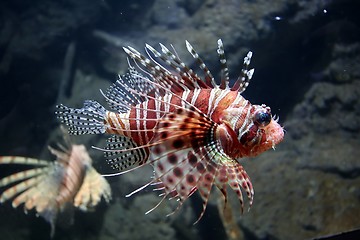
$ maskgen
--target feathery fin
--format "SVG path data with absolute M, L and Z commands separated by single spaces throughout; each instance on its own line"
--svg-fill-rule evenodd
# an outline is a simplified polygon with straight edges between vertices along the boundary
M 201 219 L 206 209 L 211 190 L 213 185 L 217 186 L 223 194 L 227 203 L 226 185 L 229 184 L 231 188 L 235 191 L 241 204 L 241 211 L 244 206 L 241 188 L 246 192 L 250 205 L 252 204 L 254 192 L 249 178 L 242 166 L 235 160 L 226 155 L 215 136 L 218 125 L 201 113 L 190 107 L 190 109 L 179 109 L 172 113 L 165 115 L 159 122 L 155 130 L 154 138 L 151 142 L 155 144 L 150 150 L 151 159 L 154 159 L 154 167 L 155 175 L 154 180 L 160 180 L 163 184 L 164 193 L 163 198 L 167 197 L 179 199 L 179 206 L 174 210 L 176 211 L 180 208 L 185 200 L 191 196 L 194 192 L 199 191 L 203 201 L 203 209 L 195 224 Z M 156 145 L 157 142 L 161 142 L 161 144 Z
M 109 184 L 104 177 L 99 174 L 91 165 L 87 170 L 82 184 L 74 199 L 73 205 L 83 211 L 87 211 L 92 209 L 100 203 L 102 196 L 107 203 L 111 200 L 112 191 Z
M 70 108 L 62 104 L 56 106 L 58 110 L 55 113 L 62 123 L 65 123 L 69 128 L 69 133 L 74 135 L 87 134 L 98 134 L 105 133 L 106 129 L 106 125 L 104 123 L 106 115 L 106 109 L 97 102 L 92 100 L 86 100 L 84 103 L 83 108 L 79 109 Z
M 0 156 L 0 164 L 17 164 L 28 165 L 41 166 L 45 166 L 49 165 L 49 162 L 45 160 L 41 160 L 37 159 L 24 157 L 10 156 Z
M 107 161 L 114 170 L 123 171 L 136 164 L 142 164 L 146 161 L 148 157 L 148 153 L 146 152 L 144 148 L 137 148 L 137 144 L 131 139 L 127 137 L 115 135 L 107 139 L 107 144 L 106 151 L 103 151 Z

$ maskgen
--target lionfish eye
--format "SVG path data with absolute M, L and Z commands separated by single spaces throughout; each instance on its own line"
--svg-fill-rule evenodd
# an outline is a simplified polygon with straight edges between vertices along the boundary
M 270 113 L 265 111 L 260 111 L 256 113 L 254 119 L 254 123 L 259 126 L 261 127 L 265 127 L 266 126 L 270 123 L 271 119 L 272 118 Z

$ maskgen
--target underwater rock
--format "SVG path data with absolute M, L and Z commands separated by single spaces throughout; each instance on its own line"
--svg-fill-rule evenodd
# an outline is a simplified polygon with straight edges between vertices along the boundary
M 277 107 L 270 103 L 275 113 L 279 114 L 281 123 L 287 118 L 284 125 L 287 132 L 285 141 L 274 151 L 244 163 L 256 187 L 254 204 L 249 213 L 243 215 L 234 207 L 234 213 L 247 238 L 303 239 L 352 228 L 358 223 L 360 190 L 357 156 L 360 156 L 358 148 L 359 124 L 359 58 L 358 45 L 334 45 L 334 50 L 326 60 L 332 62 L 314 74 L 314 79 L 306 79 L 309 69 L 300 68 L 304 64 L 319 63 L 318 58 L 301 59 L 302 55 L 288 53 L 298 47 L 300 52 L 309 47 L 308 51 L 318 51 L 311 44 L 302 48 L 297 45 L 286 45 L 295 41 L 293 35 L 301 36 L 300 41 L 311 34 L 308 30 L 317 25 L 312 19 L 316 15 L 321 15 L 320 21 L 336 17 L 326 5 L 335 1 L 339 5 L 347 0 L 329 1 L 320 0 L 298 1 L 280 0 L 276 1 L 258 0 L 245 1 L 179 0 L 177 7 L 181 13 L 180 24 L 172 18 L 167 22 L 162 22 L 171 11 L 158 14 L 161 9 L 152 1 L 95 1 L 91 3 L 64 1 L 64 7 L 58 7 L 59 3 L 34 1 L 23 6 L 24 2 L 18 1 L 16 9 L 10 8 L 14 1 L 7 0 L 3 12 L 0 46 L 6 69 L 10 71 L 11 85 L 3 103 L 16 105 L 8 118 L 0 123 L 0 131 L 3 141 L 1 147 L 2 153 L 12 153 L 37 154 L 45 144 L 48 131 L 54 128 L 55 120 L 53 106 L 62 69 L 63 55 L 68 42 L 76 38 L 80 55 L 71 98 L 64 102 L 75 106 L 91 96 L 103 101 L 98 88 L 106 89 L 127 66 L 123 53 L 109 43 L 96 42 L 90 33 L 98 29 L 115 36 L 121 36 L 121 45 L 131 45 L 137 48 L 143 46 L 145 41 L 150 44 L 161 42 L 168 46 L 171 42 L 179 51 L 179 55 L 184 62 L 191 64 L 192 57 L 185 52 L 184 39 L 190 40 L 199 51 L 211 70 L 215 71 L 218 64 L 213 42 L 220 37 L 224 40 L 229 67 L 234 74 L 241 66 L 241 61 L 247 48 L 254 50 L 255 83 L 246 94 L 255 95 L 259 101 L 268 102 L 266 97 L 282 103 Z M 135 201 L 140 197 L 136 206 L 140 206 L 145 200 L 150 202 L 141 212 L 132 207 L 132 213 L 126 204 L 115 203 L 108 211 L 101 236 L 110 239 L 117 239 L 122 233 L 119 229 L 125 229 L 124 236 L 131 237 L 129 228 L 139 225 L 153 232 L 145 214 L 155 197 L 136 196 L 130 200 Z M 144 181 L 136 177 L 134 174 L 118 177 L 127 184 L 117 184 L 114 179 L 109 179 L 115 189 L 114 194 L 121 199 Z M 169 212 L 162 213 L 149 218 L 161 218 L 164 234 L 168 239 L 175 234 L 165 215 Z M 95 151 L 99 156 L 95 159 L 101 173 L 109 173 L 101 153 Z M 81 141 L 88 146 L 102 146 L 99 137 L 86 138 L 82 137 Z M 189 211 L 186 230 L 190 231 L 199 228 L 193 225 L 191 204 L 187 204 Z M 289 101 L 294 95 L 301 95 L 296 107 Z M 280 38 L 280 25 L 290 25 Z M 306 94 L 296 90 L 300 84 Z M 113 75 L 104 77 L 102 70 Z M 291 112 L 288 117 L 284 104 Z M 29 88 L 25 93 L 18 88 Z M 279 74 L 268 71 L 278 69 Z M 105 9 L 106 15 L 98 16 Z M 14 27 L 18 21 L 20 29 Z M 32 60 L 40 59 L 41 64 Z M 120 215 L 127 211 L 125 218 Z M 177 214 L 174 221 L 181 218 Z M 16 96 L 22 96 L 19 102 Z M 185 215 L 183 208 L 181 217 Z
M 143 214 L 148 210 L 149 203 L 157 204 L 158 199 L 157 195 L 152 194 L 145 194 L 147 195 L 137 196 L 134 200 L 134 202 L 127 207 L 123 206 L 120 202 L 118 202 L 109 207 L 105 216 L 105 220 L 99 238 L 109 240 L 114 239 L 118 240 L 127 239 L 159 239 L 170 240 L 175 239 L 175 231 L 171 226 L 171 220 L 165 217 L 165 215 L 172 210 L 168 208 L 164 205 L 156 210 L 161 213 L 156 214 L 155 212 L 147 215 Z

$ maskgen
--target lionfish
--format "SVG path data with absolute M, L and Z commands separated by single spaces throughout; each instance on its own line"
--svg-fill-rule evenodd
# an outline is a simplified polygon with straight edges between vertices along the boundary
M 227 184 L 237 195 L 243 213 L 244 203 L 241 189 L 245 191 L 249 200 L 249 209 L 253 202 L 254 190 L 248 174 L 237 159 L 255 156 L 275 146 L 283 139 L 284 133 L 283 129 L 278 123 L 278 117 L 272 116 L 270 107 L 263 105 L 253 105 L 241 95 L 248 85 L 255 69 L 249 69 L 252 52 L 248 53 L 244 59 L 243 68 L 239 77 L 231 87 L 229 83 L 229 74 L 222 41 L 219 38 L 217 51 L 221 65 L 221 84 L 217 85 L 212 74 L 193 47 L 186 40 L 186 47 L 204 73 L 204 78 L 201 77 L 181 61 L 174 48 L 174 53 L 160 43 L 161 53 L 147 43 L 145 48 L 148 58 L 130 46 L 122 48 L 138 68 L 129 63 L 129 71 L 118 79 L 103 95 L 113 111 L 108 111 L 96 101 L 86 100 L 81 109 L 70 108 L 61 104 L 57 106 L 57 117 L 68 126 L 70 134 L 113 134 L 107 141 L 107 145 L 103 150 L 109 164 L 118 172 L 110 175 L 119 175 L 149 164 L 154 167 L 154 175 L 151 181 L 126 196 L 128 197 L 151 185 L 159 185 L 153 190 L 161 190 L 162 198 L 156 206 L 147 212 L 151 212 L 166 198 L 178 200 L 178 206 L 174 212 L 195 192 L 199 192 L 203 201 L 201 214 L 195 223 L 199 221 L 205 212 L 211 189 L 214 184 L 222 193 L 226 203 L 227 199 Z M 161 59 L 163 64 L 156 60 Z
M 9 187 L 0 196 L 0 204 L 12 198 L 12 206 L 16 209 L 19 205 L 24 204 L 24 212 L 35 208 L 37 215 L 42 217 L 51 224 L 51 238 L 54 234 L 56 219 L 58 214 L 64 212 L 73 206 L 87 212 L 100 203 L 102 196 L 108 203 L 111 198 L 111 191 L 110 186 L 104 177 L 99 174 L 92 166 L 92 160 L 87 151 L 84 145 L 72 145 L 67 135 L 63 134 L 67 146 L 65 147 L 59 144 L 59 149 L 55 149 L 49 146 L 49 151 L 57 157 L 57 161 L 49 161 L 32 158 L 13 156 L 0 156 L 0 164 L 16 164 L 30 166 L 34 166 L 34 168 L 19 172 L 0 179 L 0 187 Z

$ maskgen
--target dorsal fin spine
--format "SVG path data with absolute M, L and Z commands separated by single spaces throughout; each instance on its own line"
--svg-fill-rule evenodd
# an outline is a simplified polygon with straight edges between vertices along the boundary
M 243 67 L 240 75 L 232 87 L 231 90 L 238 91 L 241 93 L 246 89 L 249 84 L 254 72 L 254 69 L 247 70 L 250 64 L 252 56 L 252 52 L 250 50 L 247 55 L 244 58 Z
M 212 88 L 218 87 L 217 86 L 217 85 L 212 74 L 198 54 L 188 41 L 186 39 L 186 45 L 187 49 L 189 52 L 197 62 L 201 70 L 202 69 L 204 71 L 205 77 L 205 81 L 208 86 Z
M 221 39 L 219 39 L 217 43 L 218 43 L 218 47 L 217 51 L 219 58 L 221 66 L 221 80 L 220 89 L 229 89 L 229 72 L 225 55 L 223 43 Z

